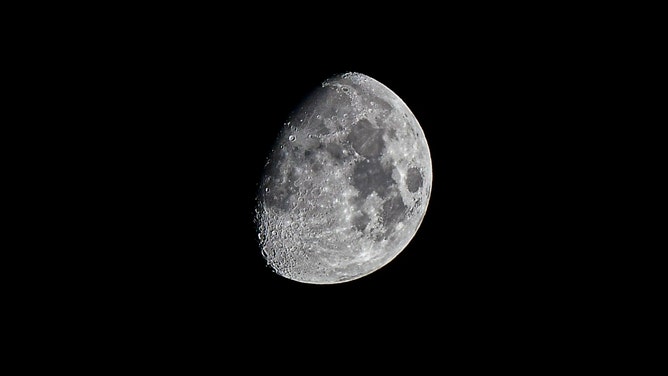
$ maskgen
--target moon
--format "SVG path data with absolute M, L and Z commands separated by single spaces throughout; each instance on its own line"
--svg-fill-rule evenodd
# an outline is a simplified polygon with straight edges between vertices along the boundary
M 380 82 L 364 74 L 349 72 L 327 78 L 292 111 L 281 130 L 267 159 L 258 188 L 254 221 L 263 258 L 277 275 L 299 282 L 314 284 L 332 284 L 350 281 L 369 275 L 392 261 L 411 241 L 423 221 L 430 197 L 432 184 L 432 168 L 429 148 L 423 131 L 416 118 L 400 97 Z

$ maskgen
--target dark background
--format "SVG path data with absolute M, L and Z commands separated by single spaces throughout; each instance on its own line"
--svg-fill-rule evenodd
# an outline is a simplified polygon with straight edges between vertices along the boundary
M 466 319 L 494 311 L 496 318 L 504 309 L 521 310 L 551 304 L 570 288 L 579 263 L 569 232 L 581 230 L 564 221 L 571 189 L 577 189 L 576 183 L 565 179 L 562 164 L 571 158 L 572 141 L 563 146 L 563 139 L 580 137 L 567 108 L 572 97 L 563 97 L 569 78 L 562 65 L 525 46 L 497 46 L 480 39 L 474 48 L 444 41 L 424 48 L 408 44 L 400 49 L 372 44 L 354 49 L 304 48 L 299 44 L 270 40 L 252 47 L 250 52 L 233 48 L 210 52 L 205 46 L 191 45 L 163 67 L 147 66 L 146 99 L 139 104 L 148 117 L 131 123 L 128 130 L 137 140 L 141 157 L 131 170 L 136 172 L 139 208 L 145 207 L 147 219 L 137 230 L 146 243 L 139 247 L 140 271 L 159 284 L 148 283 L 159 298 L 217 310 L 223 301 L 233 313 L 250 303 L 255 313 L 285 309 L 296 314 L 319 307 L 325 312 L 356 312 L 367 309 L 389 319 L 408 314 L 418 322 L 450 311 Z M 351 71 L 363 72 L 388 86 L 408 104 L 423 128 L 432 154 L 434 174 L 432 195 L 426 216 L 414 240 L 391 264 L 364 278 L 340 285 L 324 286 L 303 285 L 274 275 L 261 258 L 252 221 L 256 189 L 269 150 L 287 116 L 305 95 L 331 75 Z
M 110 172 L 100 182 L 104 212 L 109 214 L 100 238 L 108 250 L 88 273 L 104 280 L 102 291 L 95 292 L 112 315 L 160 339 L 217 340 L 251 352 L 264 345 L 274 348 L 293 342 L 353 346 L 408 346 L 429 337 L 436 342 L 455 337 L 464 348 L 482 337 L 496 345 L 520 333 L 529 342 L 570 329 L 573 322 L 591 319 L 586 308 L 606 294 L 593 273 L 601 262 L 590 233 L 595 227 L 593 212 L 600 209 L 598 192 L 586 183 L 600 171 L 597 157 L 588 155 L 589 146 L 598 141 L 596 115 L 604 65 L 595 55 L 601 43 L 589 34 L 569 35 L 558 22 L 544 24 L 545 18 L 512 22 L 477 13 L 460 20 L 456 14 L 421 22 L 412 14 L 366 23 L 355 17 L 301 23 L 253 21 L 248 14 L 235 24 L 236 12 L 223 19 L 164 19 L 120 38 L 115 33 L 96 41 L 101 47 L 81 65 L 95 72 L 88 86 L 109 88 L 103 100 L 93 99 L 92 113 L 105 124 L 98 144 L 107 155 L 97 169 Z M 365 73 L 386 85 L 405 101 L 423 127 L 434 164 L 432 194 L 425 219 L 409 246 L 391 263 L 364 278 L 342 284 L 318 286 L 298 283 L 273 274 L 261 257 L 252 220 L 257 186 L 269 151 L 285 119 L 302 98 L 329 76 L 350 71 Z

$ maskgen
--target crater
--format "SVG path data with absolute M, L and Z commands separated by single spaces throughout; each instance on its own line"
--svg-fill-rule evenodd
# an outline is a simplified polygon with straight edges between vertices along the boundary
M 264 200 L 267 206 L 268 207 L 278 209 L 285 211 L 290 209 L 290 197 L 297 192 L 297 188 L 293 185 L 289 183 L 283 184 L 273 184 L 268 187 L 269 191 L 264 193 Z
M 336 130 L 328 128 L 324 120 L 329 119 L 333 120 L 340 113 L 349 113 L 352 109 L 350 96 L 345 93 L 341 92 L 330 86 L 326 86 L 315 90 L 302 102 L 299 113 L 308 113 L 314 115 L 308 119 L 306 126 L 309 133 L 318 136 L 322 136 L 330 134 Z
M 267 182 L 263 194 L 266 205 L 275 209 L 286 210 L 290 209 L 290 197 L 297 193 L 299 189 L 295 184 L 299 179 L 301 174 L 293 167 L 288 170 L 284 168 L 282 163 L 272 163 L 268 168 L 268 173 L 266 177 Z
M 405 179 L 406 185 L 409 191 L 413 193 L 418 191 L 423 184 L 423 179 L 419 169 L 415 167 L 408 168 L 407 174 Z

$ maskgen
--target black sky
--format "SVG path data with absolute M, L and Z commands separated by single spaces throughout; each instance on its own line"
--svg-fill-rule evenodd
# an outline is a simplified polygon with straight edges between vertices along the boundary
M 110 118 L 123 149 L 116 154 L 122 165 L 123 189 L 113 200 L 126 209 L 123 219 L 126 230 L 119 232 L 115 265 L 125 276 L 119 284 L 138 306 L 158 317 L 187 321 L 199 330 L 241 327 L 261 330 L 289 326 L 303 335 L 325 322 L 335 328 L 379 334 L 386 322 L 403 334 L 505 328 L 489 322 L 509 322 L 516 326 L 551 316 L 575 302 L 584 302 L 590 289 L 580 290 L 593 257 L 583 255 L 576 236 L 586 230 L 586 218 L 572 218 L 573 202 L 583 200 L 577 189 L 586 172 L 570 168 L 590 134 L 578 112 L 587 104 L 589 87 L 579 78 L 595 69 L 578 52 L 557 42 L 550 32 L 535 34 L 509 28 L 434 27 L 396 34 L 396 39 L 367 31 L 358 39 L 345 33 L 313 40 L 302 36 L 319 28 L 290 32 L 252 32 L 210 24 L 133 44 L 132 54 L 122 55 L 104 80 L 119 90 L 117 111 Z M 301 284 L 275 275 L 262 261 L 252 220 L 257 186 L 268 152 L 289 112 L 315 87 L 331 75 L 351 71 L 365 73 L 386 85 L 405 101 L 422 126 L 431 151 L 434 177 L 432 195 L 424 221 L 410 245 L 392 262 L 369 276 L 343 284 L 323 286 Z

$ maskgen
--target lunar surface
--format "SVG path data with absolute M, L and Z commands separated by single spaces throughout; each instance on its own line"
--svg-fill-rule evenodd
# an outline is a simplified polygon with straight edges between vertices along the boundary
M 431 194 L 432 174 L 430 152 L 425 136 L 416 118 L 399 96 L 377 80 L 360 73 L 346 73 L 328 78 L 297 106 L 285 123 L 267 160 L 259 187 L 255 217 L 261 252 L 268 265 L 279 275 L 298 282 L 317 284 L 335 284 L 358 279 L 379 269 L 394 259 L 411 241 L 423 220 Z

